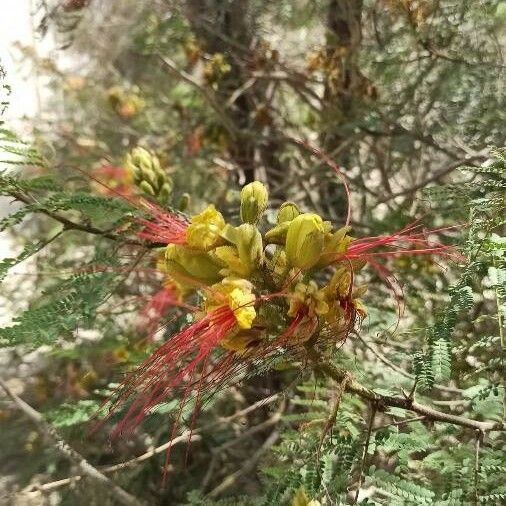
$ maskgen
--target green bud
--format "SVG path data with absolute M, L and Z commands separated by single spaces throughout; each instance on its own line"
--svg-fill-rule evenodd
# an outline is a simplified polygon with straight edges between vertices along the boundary
M 280 207 L 277 214 L 277 223 L 279 224 L 291 221 L 298 216 L 299 216 L 300 212 L 296 204 L 292 202 L 284 202 Z
M 159 193 L 159 200 L 164 203 L 168 202 L 170 198 L 172 191 L 172 183 L 167 182 L 162 185 L 162 186 Z
M 250 273 L 263 263 L 263 248 L 262 237 L 258 229 L 254 225 L 248 224 L 244 224 L 236 228 L 237 233 L 236 246 L 240 260 L 247 266 Z
M 217 264 L 206 252 L 191 250 L 182 246 L 172 244 L 167 246 L 165 254 L 166 265 L 169 273 L 177 280 L 184 284 L 191 284 L 191 282 L 201 282 L 207 284 L 213 284 L 221 279 L 220 272 L 222 265 Z
M 284 245 L 286 240 L 287 233 L 290 223 L 288 220 L 277 225 L 273 228 L 265 233 L 265 238 L 267 243 L 271 243 L 275 244 Z
M 154 191 L 152 186 L 149 182 L 145 181 L 140 181 L 140 182 L 138 185 L 138 186 L 143 192 L 144 193 L 152 196 L 156 196 L 155 191 Z
M 226 246 L 217 248 L 215 252 L 219 259 L 228 265 L 229 270 L 243 277 L 248 277 L 258 267 L 263 264 L 263 246 L 262 237 L 259 231 L 254 225 L 248 224 L 244 224 L 237 227 L 233 227 L 228 224 L 220 231 L 220 236 L 234 246 Z
M 151 169 L 152 165 L 156 162 L 153 161 L 157 160 L 157 157 L 153 155 L 147 150 L 141 147 L 135 147 L 127 156 L 127 163 L 134 165 L 140 168 L 141 172 L 144 172 Z
M 325 235 L 323 221 L 319 215 L 312 213 L 305 213 L 298 216 L 290 222 L 287 233 L 285 250 L 289 264 L 295 267 L 305 270 L 312 268 L 318 263 L 323 250 Z
M 267 207 L 268 201 L 268 193 L 266 188 L 260 181 L 255 181 L 243 187 L 241 191 L 240 216 L 243 223 L 247 223 L 256 224 L 259 220 Z
M 182 212 L 186 211 L 189 205 L 190 201 L 190 195 L 187 193 L 183 193 L 179 201 L 178 208 L 181 212 Z
M 172 192 L 172 182 L 168 175 L 162 169 L 158 157 L 142 147 L 136 147 L 127 155 L 126 159 L 125 166 L 132 176 L 135 184 L 145 193 L 158 199 L 161 203 L 167 203 Z

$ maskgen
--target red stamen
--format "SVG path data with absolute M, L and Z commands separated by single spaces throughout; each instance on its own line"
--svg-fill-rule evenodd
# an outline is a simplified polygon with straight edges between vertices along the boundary
M 186 236 L 186 231 L 189 225 L 183 219 L 175 214 L 163 209 L 148 201 L 143 199 L 140 203 L 147 209 L 149 213 L 154 219 L 154 221 L 140 219 L 137 221 L 145 227 L 137 235 L 141 238 L 152 242 L 164 244 L 178 244 L 183 245 L 187 243 Z
M 146 328 L 146 332 L 151 339 L 154 336 L 159 327 L 159 323 L 170 307 L 180 307 L 193 312 L 199 309 L 181 301 L 176 287 L 170 286 L 166 286 L 153 295 L 141 311 L 140 314 L 141 319 L 148 324 L 143 323 L 142 326 Z
M 236 324 L 236 320 L 232 311 L 227 307 L 220 307 L 174 336 L 157 350 L 135 370 L 129 374 L 113 394 L 114 399 L 110 408 L 106 420 L 112 416 L 120 406 L 129 401 L 135 394 L 135 398 L 129 407 L 126 414 L 114 429 L 114 434 L 120 434 L 134 429 L 154 407 L 162 402 L 178 387 L 184 383 L 188 383 L 188 376 L 193 374 L 194 370 L 205 361 L 210 354 L 218 345 L 221 340 L 232 331 Z M 184 362 L 188 363 L 180 368 Z

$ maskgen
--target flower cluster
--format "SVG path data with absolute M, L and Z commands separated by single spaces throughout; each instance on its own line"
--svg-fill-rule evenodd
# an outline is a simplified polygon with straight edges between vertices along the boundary
M 364 260 L 348 258 L 348 249 L 354 239 L 349 236 L 350 226 L 334 230 L 332 224 L 314 213 L 302 213 L 294 203 L 286 202 L 277 211 L 275 227 L 268 227 L 261 221 L 268 204 L 267 190 L 261 182 L 253 182 L 242 188 L 240 210 L 241 224 L 233 225 L 226 222 L 222 214 L 211 204 L 186 223 L 180 222 L 178 227 L 169 222 L 166 228 L 178 232 L 178 236 L 167 236 L 163 267 L 164 273 L 188 294 L 198 291 L 202 294 L 200 313 L 206 315 L 221 308 L 228 308 L 235 321 L 229 333 L 221 338 L 218 345 L 243 354 L 256 347 L 263 347 L 294 319 L 298 320 L 301 331 L 293 337 L 299 344 L 317 334 L 324 327 L 333 327 L 335 339 L 341 339 L 348 334 L 357 320 L 366 316 L 359 298 L 365 291 L 365 286 L 354 286 L 355 273 L 365 265 Z M 154 237 L 160 241 L 163 234 L 159 231 L 163 216 L 154 222 L 145 222 L 141 237 Z
M 368 287 L 357 284 L 357 273 L 368 263 L 389 283 L 389 272 L 381 263 L 381 257 L 417 254 L 453 255 L 451 248 L 429 241 L 419 225 L 411 225 L 393 235 L 355 239 L 350 234 L 350 226 L 335 227 L 316 213 L 303 212 L 292 202 L 284 202 L 274 214 L 275 223 L 264 218 L 268 204 L 268 191 L 262 183 L 254 181 L 241 190 L 240 223 L 228 223 L 215 205 L 209 205 L 202 212 L 187 218 L 143 200 L 144 207 L 150 217 L 140 220 L 139 237 L 163 249 L 158 258 L 157 267 L 164 277 L 163 287 L 148 304 L 143 316 L 154 318 L 146 328 L 153 333 L 168 307 L 177 306 L 190 311 L 193 322 L 162 345 L 122 382 L 111 402 L 111 414 L 120 406 L 130 403 L 127 412 L 117 427 L 118 432 L 134 428 L 151 410 L 178 390 L 181 394 L 181 409 L 192 396 L 197 410 L 203 393 L 209 393 L 225 385 L 246 369 L 254 371 L 261 364 L 270 363 L 278 357 L 289 359 L 300 355 L 308 344 L 329 348 L 344 341 L 366 315 L 361 299 Z

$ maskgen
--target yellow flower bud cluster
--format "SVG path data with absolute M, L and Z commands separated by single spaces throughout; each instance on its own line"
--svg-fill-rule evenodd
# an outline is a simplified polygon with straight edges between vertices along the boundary
M 204 66 L 204 70 L 203 72 L 205 80 L 210 84 L 215 84 L 222 78 L 231 71 L 231 65 L 226 61 L 225 56 L 221 53 L 215 53 L 209 59 Z
M 301 322 L 298 332 L 294 333 L 293 342 L 300 343 L 326 328 L 338 329 L 354 323 L 355 317 L 365 317 L 365 312 L 358 298 L 366 289 L 354 287 L 354 275 L 363 266 L 356 261 L 342 260 L 352 239 L 348 236 L 349 226 L 334 230 L 331 223 L 322 219 L 318 214 L 301 212 L 295 203 L 284 202 L 275 214 L 269 215 L 277 221 L 270 229 L 265 215 L 268 205 L 268 191 L 261 182 L 255 181 L 242 188 L 239 212 L 242 224 L 229 224 L 213 204 L 191 217 L 186 232 L 186 244 L 168 244 L 165 253 L 164 271 L 182 286 L 191 287 L 188 293 L 198 290 L 202 296 L 202 312 L 207 314 L 219 307 L 228 306 L 235 316 L 236 328 L 221 343 L 224 348 L 243 354 L 266 339 L 273 338 L 289 326 L 294 319 Z
M 141 147 L 136 147 L 126 156 L 125 167 L 131 175 L 136 186 L 146 195 L 159 201 L 160 203 L 165 204 L 169 201 L 172 191 L 172 181 L 168 175 L 162 169 L 158 157 L 149 151 Z
M 122 118 L 126 120 L 130 120 L 142 112 L 146 106 L 144 99 L 139 94 L 139 90 L 135 87 L 130 90 L 128 90 L 120 86 L 112 86 L 107 92 L 107 100 L 114 111 Z

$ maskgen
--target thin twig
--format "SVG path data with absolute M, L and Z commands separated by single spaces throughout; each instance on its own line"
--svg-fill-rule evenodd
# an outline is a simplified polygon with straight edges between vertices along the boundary
M 209 466 L 201 485 L 201 490 L 206 490 L 209 483 L 210 482 L 219 459 L 224 451 L 236 445 L 242 441 L 247 440 L 256 433 L 261 432 L 270 427 L 279 423 L 286 408 L 287 403 L 284 399 L 280 404 L 279 409 L 268 419 L 254 426 L 243 432 L 236 438 L 226 442 L 212 451 L 213 455 Z
M 474 505 L 478 506 L 480 502 L 479 499 L 479 481 L 480 459 L 480 450 L 481 444 L 483 437 L 483 432 L 479 431 L 476 431 L 475 444 L 475 450 L 474 473 Z
M 71 461 L 78 466 L 84 475 L 102 487 L 121 504 L 129 506 L 142 506 L 142 502 L 119 486 L 94 467 L 79 453 L 71 447 L 64 440 L 52 426 L 46 422 L 41 414 L 24 401 L 11 390 L 4 380 L 0 379 L 0 385 L 7 395 L 14 403 L 18 409 L 24 413 L 29 419 L 33 421 L 39 431 L 50 441 L 52 441 L 54 448 L 63 456 Z
M 182 442 L 188 441 L 190 434 L 189 430 L 186 432 L 159 446 L 149 450 L 143 454 L 129 460 L 105 467 L 100 468 L 100 472 L 105 473 L 110 473 L 120 471 L 134 467 L 142 462 L 151 458 L 165 451 L 169 446 L 173 446 Z M 35 486 L 36 489 L 46 492 L 65 486 L 72 484 L 86 477 L 83 475 L 76 475 L 67 478 Z M 195 434 L 195 430 L 191 437 L 192 442 L 200 440 L 200 435 Z
M 424 420 L 426 416 L 417 416 L 415 417 L 409 418 L 402 420 L 392 422 L 374 427 L 373 431 L 377 431 L 388 427 L 395 426 L 405 425 L 406 424 Z
M 465 427 L 483 432 L 498 431 L 506 431 L 506 423 L 500 422 L 484 421 L 484 422 L 442 412 L 425 405 L 420 404 L 413 399 L 407 396 L 401 397 L 381 395 L 366 387 L 352 379 L 347 385 L 346 390 L 359 396 L 368 401 L 376 401 L 379 409 L 389 406 L 396 407 L 412 411 L 427 418 L 435 421 L 439 421 Z M 315 369 L 319 371 L 323 374 L 339 382 L 350 373 L 349 372 L 330 363 L 317 351 L 311 347 L 307 347 L 308 358 L 313 362 Z
M 270 417 L 266 420 L 258 424 L 251 427 L 247 430 L 242 433 L 237 437 L 217 447 L 214 453 L 220 453 L 225 450 L 233 446 L 246 439 L 248 439 L 255 434 L 262 431 L 271 426 L 279 423 L 282 418 L 283 413 L 286 407 L 286 402 L 282 402 L 279 409 Z
M 378 350 L 373 345 L 369 343 L 357 332 L 357 336 L 365 346 L 367 348 L 383 363 L 401 375 L 411 380 L 415 379 L 415 376 L 407 372 L 403 369 L 390 361 Z M 450 393 L 462 393 L 463 390 L 453 387 L 449 387 L 444 385 L 434 384 L 433 387 L 438 390 Z
M 347 384 L 351 379 L 351 374 L 349 374 L 343 378 L 343 379 L 338 385 L 336 392 L 334 403 L 330 414 L 326 422 L 321 435 L 318 448 L 318 455 L 319 455 L 325 438 L 336 422 L 337 416 L 343 395 L 346 389 Z
M 240 478 L 253 470 L 261 457 L 271 446 L 275 444 L 279 437 L 278 431 L 274 430 L 269 436 L 258 450 L 244 463 L 242 467 L 227 477 L 207 495 L 211 498 L 215 498 L 235 484 Z
M 358 500 L 361 487 L 363 482 L 365 466 L 369 447 L 374 421 L 377 409 L 377 403 L 372 401 L 370 408 L 370 413 L 367 432 L 366 439 L 363 450 L 362 454 L 357 487 L 354 499 L 352 504 L 356 504 Z
M 87 233 L 104 237 L 116 241 L 120 241 L 126 244 L 141 246 L 145 246 L 147 245 L 135 239 L 131 239 L 112 233 L 112 232 L 99 229 L 90 225 L 86 225 L 81 223 L 75 222 L 50 210 L 41 208 L 36 211 L 48 216 L 62 224 L 65 230 L 75 230 Z M 11 196 L 15 199 L 26 204 L 33 204 L 34 200 L 18 192 L 12 192 Z
M 178 68 L 177 64 L 172 60 L 166 56 L 160 56 L 160 60 L 167 66 L 170 71 L 195 88 L 208 102 L 220 118 L 228 132 L 235 138 L 237 136 L 238 130 L 231 119 L 228 116 L 211 92 L 192 76 L 183 70 Z
M 159 454 L 167 449 L 168 447 L 188 440 L 190 433 L 191 432 L 187 431 L 170 441 L 163 444 L 127 461 L 105 467 L 99 470 L 103 473 L 107 473 L 125 470 L 133 467 L 150 458 Z M 274 394 L 258 401 L 251 405 L 227 417 L 223 417 L 219 418 L 217 423 L 222 424 L 228 423 L 253 411 L 269 404 L 281 397 L 281 394 Z M 84 475 L 77 475 L 36 486 L 37 490 L 48 491 L 72 484 L 84 478 Z M 208 428 L 215 426 L 215 422 L 204 426 L 200 429 L 194 429 L 191 435 L 191 440 L 196 441 L 200 439 L 199 432 L 204 431 Z
M 467 156 L 452 163 L 446 166 L 420 182 L 410 187 L 388 195 L 378 200 L 378 204 L 387 202 L 399 196 L 410 195 L 434 182 L 438 181 L 458 168 L 467 165 L 474 165 L 474 162 L 479 161 L 483 161 L 486 157 L 485 155 L 480 154 L 472 156 Z

